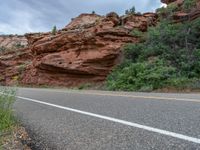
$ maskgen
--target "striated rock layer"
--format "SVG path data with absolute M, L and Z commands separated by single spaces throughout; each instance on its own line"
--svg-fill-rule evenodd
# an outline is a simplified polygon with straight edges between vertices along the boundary
M 104 81 L 109 73 L 113 68 L 115 66 L 121 62 L 122 56 L 121 48 L 126 43 L 136 43 L 140 41 L 139 37 L 131 35 L 130 32 L 135 29 L 139 30 L 143 32 L 147 31 L 148 26 L 156 25 L 157 19 L 157 15 L 153 13 L 148 13 L 141 15 L 128 15 L 120 17 L 115 13 L 111 13 L 106 16 L 101 16 L 94 14 L 83 14 L 72 20 L 73 21 L 63 29 L 58 31 L 55 35 L 48 33 L 26 34 L 26 37 L 28 41 L 28 48 L 19 49 L 16 56 L 16 51 L 5 53 L 0 56 L 0 74 L 1 72 L 0 82 L 8 85 L 17 84 L 15 83 L 26 85 L 42 85 L 75 86 L 87 83 L 95 83 Z
M 27 38 L 26 40 L 25 36 L 13 35 L 0 35 L 0 47 L 11 48 L 18 46 L 25 46 L 23 47 L 27 46 Z

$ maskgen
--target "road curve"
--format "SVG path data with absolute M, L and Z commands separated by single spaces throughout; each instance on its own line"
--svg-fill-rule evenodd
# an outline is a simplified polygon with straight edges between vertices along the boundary
M 19 88 L 17 96 L 17 100 L 14 106 L 14 109 L 18 117 L 27 129 L 35 144 L 33 148 L 38 149 L 79 150 L 103 150 L 107 149 L 112 150 L 171 150 L 175 149 L 186 150 L 200 150 L 200 94 L 175 94 L 153 93 L 137 93 L 115 92 L 91 91 L 81 91 L 58 89 L 45 89 L 23 88 Z

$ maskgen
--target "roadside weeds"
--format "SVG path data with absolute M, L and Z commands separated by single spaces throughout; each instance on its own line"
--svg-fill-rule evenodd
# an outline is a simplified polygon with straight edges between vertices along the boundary
M 0 87 L 0 150 L 30 150 L 30 148 L 26 145 L 30 142 L 27 141 L 30 141 L 30 138 L 28 138 L 28 135 L 24 128 L 19 126 L 13 113 L 13 105 L 15 101 L 16 89 L 14 88 Z

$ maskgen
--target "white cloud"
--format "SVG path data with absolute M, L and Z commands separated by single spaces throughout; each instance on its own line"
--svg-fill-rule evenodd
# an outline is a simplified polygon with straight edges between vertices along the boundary
M 166 8 L 167 6 L 168 5 L 163 3 L 159 6 L 162 7 Z
M 141 1 L 135 0 L 126 0 L 126 2 L 123 0 L 86 0 L 88 1 L 80 0 L 39 0 L 6 0 L 1 2 L 0 9 L 0 32 L 11 34 L 9 33 L 15 34 L 15 33 L 19 34 L 23 34 L 27 32 L 35 32 L 46 31 L 51 30 L 52 26 L 57 25 L 58 28 L 62 28 L 73 18 L 77 16 L 81 13 L 89 13 L 94 10 L 95 12 L 103 15 L 109 12 L 114 11 L 120 14 L 124 14 L 125 10 L 131 8 L 129 7 L 135 6 L 137 11 L 145 12 L 148 11 L 153 11 L 161 5 L 160 0 L 139 0 Z

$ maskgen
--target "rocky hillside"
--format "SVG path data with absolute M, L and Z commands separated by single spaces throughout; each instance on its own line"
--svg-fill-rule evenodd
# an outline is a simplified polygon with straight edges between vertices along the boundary
M 94 14 L 83 14 L 72 20 L 65 28 L 54 33 L 47 33 L 27 34 L 25 35 L 28 41 L 28 46 L 24 48 L 20 48 L 17 50 L 11 50 L 0 53 L 0 80 L 1 84 L 8 85 L 18 84 L 27 85 L 43 85 L 66 86 L 77 86 L 86 83 L 95 83 L 104 81 L 114 66 L 120 63 L 123 57 L 122 52 L 122 46 L 127 43 L 136 43 L 140 42 L 140 36 L 132 34 L 133 29 L 134 30 L 145 32 L 149 26 L 155 26 L 157 22 L 158 17 L 155 13 L 136 14 L 132 14 L 120 17 L 115 13 L 110 13 L 105 16 L 101 16 Z M 9 45 L 2 45 L 7 46 Z
M 98 83 L 104 81 L 116 65 L 121 63 L 124 57 L 122 48 L 128 43 L 136 44 L 144 41 L 143 35 L 150 34 L 146 33 L 149 27 L 156 26 L 155 30 L 159 30 L 163 30 L 165 26 L 161 27 L 163 21 L 167 20 L 174 24 L 193 21 L 200 17 L 200 0 L 161 0 L 162 2 L 168 4 L 167 8 L 162 8 L 158 9 L 157 13 L 146 13 L 142 14 L 138 13 L 132 13 L 122 16 L 118 16 L 115 12 L 110 13 L 105 16 L 101 16 L 96 14 L 82 14 L 76 18 L 75 18 L 65 27 L 61 30 L 55 32 L 28 34 L 24 36 L 8 36 L 0 37 L 0 83 L 6 85 L 12 85 L 16 84 L 25 85 L 40 85 L 63 86 L 78 86 L 87 83 Z M 187 48 L 191 50 L 191 46 L 187 43 Z M 149 60 L 153 60 L 154 56 L 148 58 Z M 155 37 L 161 33 L 159 33 L 151 37 Z M 146 49 L 148 49 L 148 44 L 146 44 Z M 182 36 L 189 36 L 189 30 L 187 35 Z M 164 45 L 168 46 L 165 41 Z M 169 36 L 166 41 L 171 38 Z M 156 49 L 155 45 L 151 45 Z M 175 45 L 174 49 L 178 49 Z M 163 34 L 163 37 L 168 35 Z M 138 55 L 138 52 L 133 55 Z M 172 28 L 173 31 L 176 28 Z M 150 48 L 149 51 L 153 51 Z
M 157 13 L 159 17 L 159 21 L 155 27 L 149 28 L 147 33 L 142 35 L 145 40 L 140 43 L 133 43 L 127 44 L 124 48 L 125 59 L 109 76 L 106 83 L 108 89 L 113 90 L 145 91 L 163 90 L 166 91 L 178 91 L 176 90 L 185 91 L 199 91 L 200 87 L 200 27 L 200 13 L 199 15 L 200 7 L 200 0 L 161 0 L 167 4 L 167 8 L 161 8 L 157 9 Z

